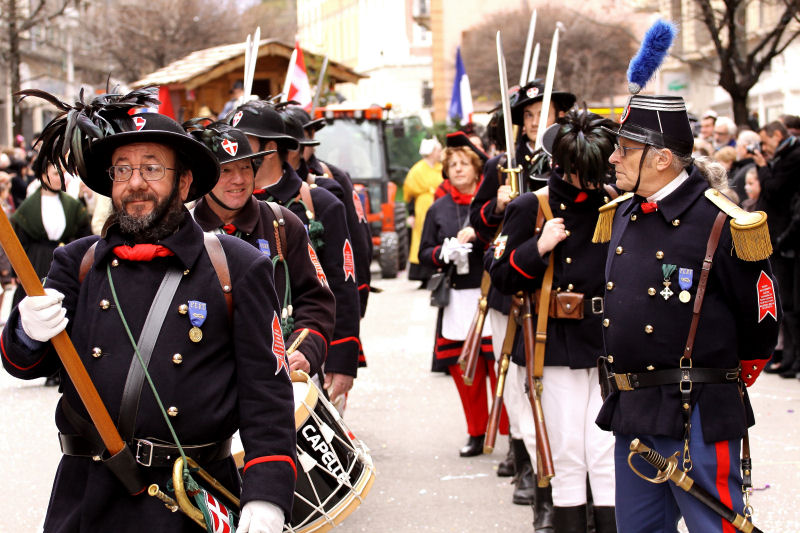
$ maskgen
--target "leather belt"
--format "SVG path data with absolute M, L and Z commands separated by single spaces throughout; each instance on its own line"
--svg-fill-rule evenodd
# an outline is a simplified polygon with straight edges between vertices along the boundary
M 629 391 L 643 388 L 684 383 L 734 383 L 738 381 L 740 373 L 740 368 L 727 369 L 711 368 L 678 368 L 636 373 L 613 373 L 613 379 L 608 379 L 613 391 Z
M 177 446 L 147 439 L 134 438 L 129 444 L 135 456 L 137 463 L 146 467 L 171 467 L 180 453 Z M 223 441 L 199 445 L 183 445 L 184 453 L 201 465 L 210 463 L 227 458 L 231 455 L 231 447 L 232 437 Z M 73 456 L 90 457 L 94 460 L 100 460 L 104 451 L 80 435 L 67 435 L 59 433 L 62 454 Z

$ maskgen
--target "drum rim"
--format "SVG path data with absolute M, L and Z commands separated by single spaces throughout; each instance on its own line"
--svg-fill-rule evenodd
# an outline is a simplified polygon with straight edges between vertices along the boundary
M 319 392 L 316 386 L 313 382 L 308 374 L 300 370 L 291 371 L 291 379 L 292 383 L 305 383 L 309 386 L 305 399 L 295 408 L 295 431 L 299 431 L 311 415 L 310 410 L 313 410 L 318 402 Z
M 364 469 L 361 474 L 352 491 L 327 514 L 333 518 L 329 520 L 324 516 L 317 519 L 313 522 L 299 529 L 291 529 L 295 533 L 325 533 L 341 523 L 359 506 L 370 491 L 375 479 L 375 471 L 371 461 L 364 464 Z

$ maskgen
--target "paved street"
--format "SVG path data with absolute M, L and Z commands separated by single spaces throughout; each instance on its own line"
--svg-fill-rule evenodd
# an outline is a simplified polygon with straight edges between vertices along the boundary
M 429 372 L 435 311 L 428 306 L 428 292 L 415 289 L 418 283 L 400 279 L 375 282 L 385 292 L 373 295 L 362 329 L 364 345 L 370 367 L 361 370 L 345 416 L 353 432 L 369 445 L 377 471 L 376 482 L 363 504 L 336 530 L 343 532 L 531 532 L 531 509 L 510 504 L 511 487 L 494 473 L 497 461 L 507 449 L 503 440 L 494 455 L 462 460 L 456 452 L 466 439 L 465 423 L 451 378 Z M 19 533 L 37 531 L 47 504 L 50 485 L 60 455 L 52 416 L 58 393 L 41 386 L 43 381 L 21 382 L 1 373 L 0 378 L 0 400 L 5 407 L 0 413 L 0 517 L 0 532 Z M 800 382 L 764 375 L 750 391 L 758 422 L 751 433 L 756 491 L 753 500 L 756 524 L 765 532 L 795 532 L 800 512 L 795 504 L 800 498 Z

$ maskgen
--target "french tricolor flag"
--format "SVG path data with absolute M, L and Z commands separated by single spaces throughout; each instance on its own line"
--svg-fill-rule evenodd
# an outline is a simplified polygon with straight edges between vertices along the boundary
M 456 72 L 448 115 L 450 122 L 455 124 L 458 120 L 462 126 L 472 122 L 473 108 L 473 104 L 469 79 L 463 63 L 460 51 L 460 47 L 458 47 L 456 57 Z

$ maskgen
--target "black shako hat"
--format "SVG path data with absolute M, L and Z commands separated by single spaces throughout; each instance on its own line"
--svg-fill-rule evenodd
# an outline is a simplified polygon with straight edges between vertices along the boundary
M 518 125 L 523 125 L 523 115 L 525 107 L 531 104 L 542 101 L 545 90 L 544 79 L 537 79 L 520 88 L 511 102 L 511 107 L 512 123 Z M 576 96 L 572 93 L 553 90 L 551 93 L 551 105 L 555 105 L 558 110 L 567 111 L 576 103 Z
M 216 122 L 205 128 L 191 129 L 190 134 L 208 147 L 217 159 L 220 166 L 237 161 L 261 157 L 275 152 L 275 150 L 269 150 L 254 152 L 253 151 L 245 133 L 222 122 Z
M 285 109 L 281 113 L 281 117 L 285 125 L 286 133 L 298 141 L 299 145 L 303 147 L 308 146 L 318 146 L 320 142 L 312 139 L 307 136 L 302 124 L 294 114 Z
M 230 115 L 229 124 L 249 135 L 266 140 L 273 140 L 280 146 L 290 150 L 297 150 L 299 145 L 296 139 L 286 133 L 285 126 L 280 113 L 268 102 L 261 100 L 256 100 L 241 105 Z
M 108 173 L 108 169 L 112 164 L 113 151 L 122 146 L 137 143 L 157 143 L 173 149 L 180 160 L 191 170 L 193 179 L 186 200 L 188 202 L 200 198 L 214 188 L 219 176 L 219 166 L 216 158 L 207 147 L 185 132 L 181 125 L 165 115 L 149 112 L 144 112 L 111 120 L 115 133 L 93 142 L 83 151 L 83 157 L 86 163 L 86 175 L 82 177 L 85 184 L 95 192 L 110 197 L 113 183 Z
M 620 121 L 620 128 L 612 133 L 620 137 L 659 148 L 666 148 L 680 156 L 690 156 L 693 150 L 694 140 L 684 100 L 679 96 L 656 96 L 635 94 L 631 97 Z

